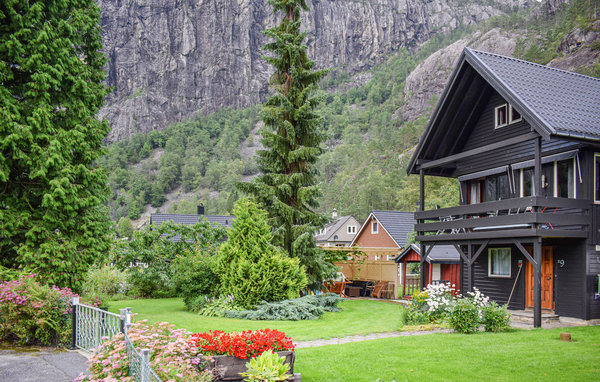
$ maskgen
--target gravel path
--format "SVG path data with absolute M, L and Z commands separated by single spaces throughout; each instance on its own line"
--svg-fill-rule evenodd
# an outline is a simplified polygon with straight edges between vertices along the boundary
M 450 333 L 454 331 L 450 329 L 432 329 L 434 330 L 416 331 L 400 331 L 377 333 L 365 335 L 354 335 L 341 338 L 323 339 L 299 342 L 296 345 L 296 349 L 331 345 L 335 345 L 379 339 L 396 337 L 425 335 L 437 333 Z

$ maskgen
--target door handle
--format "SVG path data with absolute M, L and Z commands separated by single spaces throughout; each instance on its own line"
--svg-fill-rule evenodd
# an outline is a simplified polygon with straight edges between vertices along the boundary
M 547 280 L 551 280 L 551 277 L 549 276 L 546 277 Z

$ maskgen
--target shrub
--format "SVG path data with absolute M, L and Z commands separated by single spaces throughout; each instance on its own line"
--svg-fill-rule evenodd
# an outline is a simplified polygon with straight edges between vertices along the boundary
M 510 315 L 507 311 L 506 305 L 500 306 L 494 302 L 482 308 L 482 323 L 484 327 L 486 332 L 498 332 L 506 329 L 510 327 Z
M 182 381 L 207 382 L 212 380 L 212 375 L 207 372 L 199 370 L 198 365 L 205 360 L 198 352 L 198 348 L 193 343 L 191 333 L 182 329 L 175 329 L 173 325 L 163 322 L 148 325 L 144 320 L 133 325 L 127 333 L 135 348 L 139 351 L 144 348 L 150 349 L 150 366 L 163 381 Z M 96 350 L 88 362 L 89 367 L 88 371 L 89 375 L 82 374 L 75 380 L 82 381 L 116 380 L 123 381 L 134 381 L 134 377 L 128 377 L 129 369 L 129 363 L 126 344 L 124 338 L 124 334 L 120 333 L 104 341 Z
M 122 271 L 115 267 L 107 265 L 91 267 L 86 274 L 82 289 L 83 293 L 87 295 L 91 295 L 100 296 L 104 299 L 111 299 L 117 296 L 127 296 L 130 292 L 131 285 L 128 281 L 128 275 L 126 271 Z
M 135 231 L 131 241 L 126 242 L 120 241 L 115 244 L 114 253 L 114 261 L 121 270 L 129 270 L 129 281 L 132 285 L 132 292 L 142 297 L 170 297 L 176 295 L 176 287 L 173 279 L 176 268 L 172 266 L 178 257 L 185 257 L 192 256 L 200 252 L 207 255 L 214 254 L 224 234 L 223 227 L 209 223 L 206 219 L 202 219 L 194 225 L 183 225 L 165 222 L 159 226 L 153 225 L 143 230 Z
M 241 199 L 236 202 L 233 212 L 236 218 L 227 234 L 228 240 L 219 247 L 218 262 L 218 273 L 220 280 L 222 294 L 233 294 L 237 303 L 241 306 L 248 309 L 262 301 L 271 302 L 294 298 L 298 296 L 300 290 L 306 286 L 307 278 L 303 267 L 301 267 L 297 258 L 289 258 L 277 247 L 272 245 L 272 232 L 267 220 L 266 212 L 260 209 L 257 204 L 247 199 Z
M 214 295 L 219 284 L 218 278 L 214 271 L 216 264 L 215 257 L 204 254 L 192 254 L 185 256 L 178 256 L 171 266 L 173 276 L 172 281 L 176 292 L 183 300 L 188 310 L 197 311 L 191 308 L 192 302 L 204 297 L 204 295 Z
M 453 307 L 455 299 L 452 295 L 454 288 L 454 284 L 451 288 L 447 283 L 441 283 L 437 284 L 429 284 L 424 292 L 427 296 L 426 301 L 427 312 L 431 321 L 433 321 L 447 317 Z
M 284 381 L 291 377 L 291 375 L 287 374 L 291 367 L 285 362 L 285 357 L 281 357 L 273 352 L 272 350 L 267 350 L 260 355 L 250 360 L 247 364 L 246 362 L 247 372 L 241 373 L 241 376 L 245 377 L 244 381 L 257 382 L 273 382 Z
M 457 332 L 462 333 L 472 333 L 477 331 L 480 325 L 480 313 L 478 308 L 470 298 L 463 298 L 458 300 L 453 307 L 449 319 L 450 326 Z
M 201 315 L 211 317 L 215 316 L 224 317 L 227 311 L 234 311 L 238 309 L 237 305 L 235 303 L 233 294 L 227 296 L 212 297 L 204 296 L 199 296 L 196 298 L 189 301 L 189 304 L 186 304 L 188 310 L 195 312 Z
M 35 279 L 35 274 L 28 274 L 11 281 L 6 281 L 0 284 L 0 338 L 4 340 L 12 340 L 19 344 L 66 345 L 71 337 L 71 319 L 70 314 L 71 310 L 69 302 L 75 294 L 68 288 L 51 287 L 38 283 Z
M 337 305 L 341 298 L 337 295 L 328 292 L 328 294 L 308 296 L 289 300 L 285 300 L 273 303 L 265 303 L 258 305 L 254 310 L 232 311 L 225 312 L 225 317 L 253 320 L 290 320 L 292 321 L 317 319 L 327 311 L 332 312 L 340 311 Z
M 230 355 L 245 359 L 257 356 L 268 350 L 275 352 L 289 350 L 293 351 L 295 346 L 290 338 L 285 336 L 285 333 L 276 330 L 268 329 L 260 329 L 262 330 L 249 331 L 226 333 L 222 331 L 212 331 L 193 334 L 192 336 L 196 344 L 202 351 L 206 355 Z

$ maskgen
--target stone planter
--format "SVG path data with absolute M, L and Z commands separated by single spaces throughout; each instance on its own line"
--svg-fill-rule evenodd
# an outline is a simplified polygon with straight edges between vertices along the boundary
M 239 374 L 247 371 L 246 364 L 250 359 L 242 359 L 234 356 L 220 355 L 218 356 L 212 356 L 207 369 L 211 371 L 215 377 L 214 381 L 217 382 L 225 381 L 238 382 L 243 382 L 243 377 Z M 285 363 L 290 365 L 289 373 L 294 375 L 287 381 L 300 382 L 301 378 L 299 373 L 293 374 L 294 367 L 295 353 L 291 351 L 276 352 L 281 357 L 285 357 Z

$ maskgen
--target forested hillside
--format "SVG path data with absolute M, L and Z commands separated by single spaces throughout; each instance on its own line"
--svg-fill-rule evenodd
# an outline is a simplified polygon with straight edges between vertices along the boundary
M 400 49 L 371 70 L 352 75 L 342 68 L 335 68 L 321 83 L 323 102 L 320 112 L 324 119 L 323 129 L 327 136 L 326 151 L 321 157 L 319 165 L 321 173 L 321 213 L 336 208 L 340 214 L 351 214 L 363 220 L 371 209 L 393 209 L 414 210 L 418 192 L 416 177 L 406 177 L 405 166 L 427 122 L 431 111 L 463 47 L 469 46 L 555 66 L 596 76 L 600 75 L 599 53 L 600 11 L 599 0 L 578 0 L 558 9 L 541 8 L 493 18 L 478 26 L 460 27 L 450 34 L 435 36 L 413 53 Z M 261 147 L 258 132 L 260 106 L 235 110 L 227 109 L 172 125 L 165 130 L 136 135 L 129 140 L 112 144 L 100 164 L 108 169 L 112 196 L 110 203 L 114 220 L 124 216 L 137 219 L 151 211 L 182 213 L 195 213 L 197 204 L 204 203 L 209 214 L 228 214 L 239 196 L 234 187 L 235 182 L 248 179 L 257 173 L 252 154 Z M 434 179 L 427 184 L 428 200 L 433 204 L 445 205 L 457 203 L 454 180 Z

